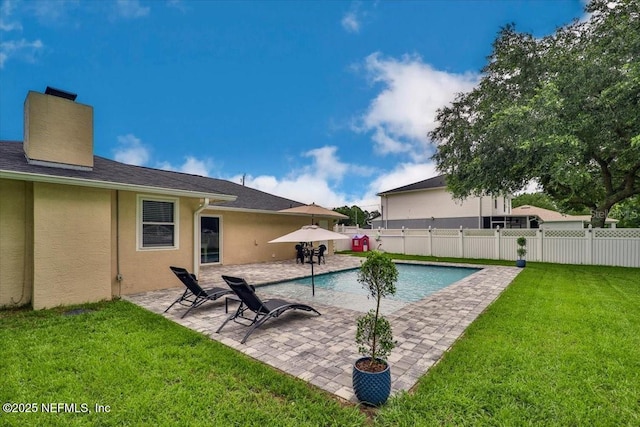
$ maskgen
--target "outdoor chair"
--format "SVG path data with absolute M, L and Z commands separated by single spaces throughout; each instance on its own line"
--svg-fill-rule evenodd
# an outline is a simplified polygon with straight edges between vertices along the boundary
M 327 248 L 326 245 L 322 244 L 321 244 L 318 249 L 317 256 L 318 260 L 318 264 L 323 263 L 327 264 L 326 263 L 326 262 L 324 254 Z
M 305 262 L 305 254 L 304 249 L 302 244 L 298 244 L 295 246 L 296 252 L 296 263 L 300 263 L 304 264 Z
M 199 285 L 196 276 L 183 268 L 171 266 L 170 268 L 173 272 L 187 288 L 182 295 L 173 302 L 165 311 L 165 313 L 174 305 L 178 303 L 181 305 L 189 307 L 187 311 L 180 317 L 183 318 L 194 308 L 198 307 L 208 301 L 214 301 L 223 296 L 223 295 L 232 294 L 232 290 L 219 287 L 215 287 L 204 289 Z
M 218 334 L 226 324 L 231 320 L 235 322 L 249 327 L 249 329 L 240 343 L 244 344 L 249 336 L 258 328 L 270 319 L 279 317 L 281 314 L 290 309 L 314 312 L 321 315 L 317 310 L 305 304 L 293 303 L 279 299 L 271 299 L 262 301 L 255 293 L 255 287 L 249 284 L 242 278 L 227 276 L 223 275 L 222 277 L 240 300 L 240 304 L 236 312 L 227 318 L 217 330 Z

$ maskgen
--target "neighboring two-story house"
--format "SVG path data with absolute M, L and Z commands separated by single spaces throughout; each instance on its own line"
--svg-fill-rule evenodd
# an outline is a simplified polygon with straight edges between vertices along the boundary
M 471 228 L 478 229 L 483 228 L 510 227 L 521 227 L 513 222 L 521 220 L 518 218 L 511 218 L 511 198 L 499 196 L 500 197 L 485 196 L 479 197 L 471 196 L 461 201 L 453 198 L 451 193 L 447 191 L 445 176 L 442 175 L 379 193 L 381 208 L 381 216 L 372 221 L 373 228 L 399 229 L 403 227 L 412 229 L 427 228 Z

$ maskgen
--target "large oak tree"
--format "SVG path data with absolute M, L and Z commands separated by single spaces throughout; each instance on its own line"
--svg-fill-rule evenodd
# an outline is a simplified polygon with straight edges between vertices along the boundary
M 589 19 L 560 28 L 552 35 L 542 38 L 518 32 L 512 24 L 502 29 L 496 40 L 479 84 L 470 92 L 458 95 L 452 104 L 437 111 L 438 127 L 428 135 L 439 145 L 434 158 L 440 171 L 447 175 L 447 184 L 454 195 L 461 198 L 474 194 L 511 194 L 523 188 L 534 179 L 560 207 L 567 209 L 590 208 L 593 226 L 602 226 L 611 207 L 640 193 L 640 2 L 633 0 L 604 1 L 594 0 L 587 7 Z

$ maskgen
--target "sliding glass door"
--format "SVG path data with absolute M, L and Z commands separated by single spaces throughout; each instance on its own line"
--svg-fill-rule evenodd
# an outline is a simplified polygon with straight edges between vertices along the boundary
M 218 263 L 221 261 L 220 250 L 220 244 L 221 240 L 220 231 L 220 217 L 210 216 L 202 216 L 200 222 L 201 263 L 201 264 L 214 263 Z

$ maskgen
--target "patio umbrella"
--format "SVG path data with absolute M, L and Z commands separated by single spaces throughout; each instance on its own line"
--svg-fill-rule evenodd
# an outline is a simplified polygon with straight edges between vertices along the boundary
M 349 237 L 339 233 L 324 229 L 315 225 L 309 225 L 301 227 L 302 228 L 270 241 L 267 243 L 288 243 L 311 242 L 313 251 L 313 242 L 344 239 L 349 239 Z M 312 295 L 315 295 L 314 270 L 313 258 L 311 260 Z
M 304 205 L 296 207 L 285 209 L 277 211 L 281 213 L 286 213 L 307 215 L 311 215 L 311 224 L 313 224 L 314 217 L 328 217 L 340 219 L 345 219 L 349 217 L 338 212 L 333 211 L 313 203 L 309 205 Z

